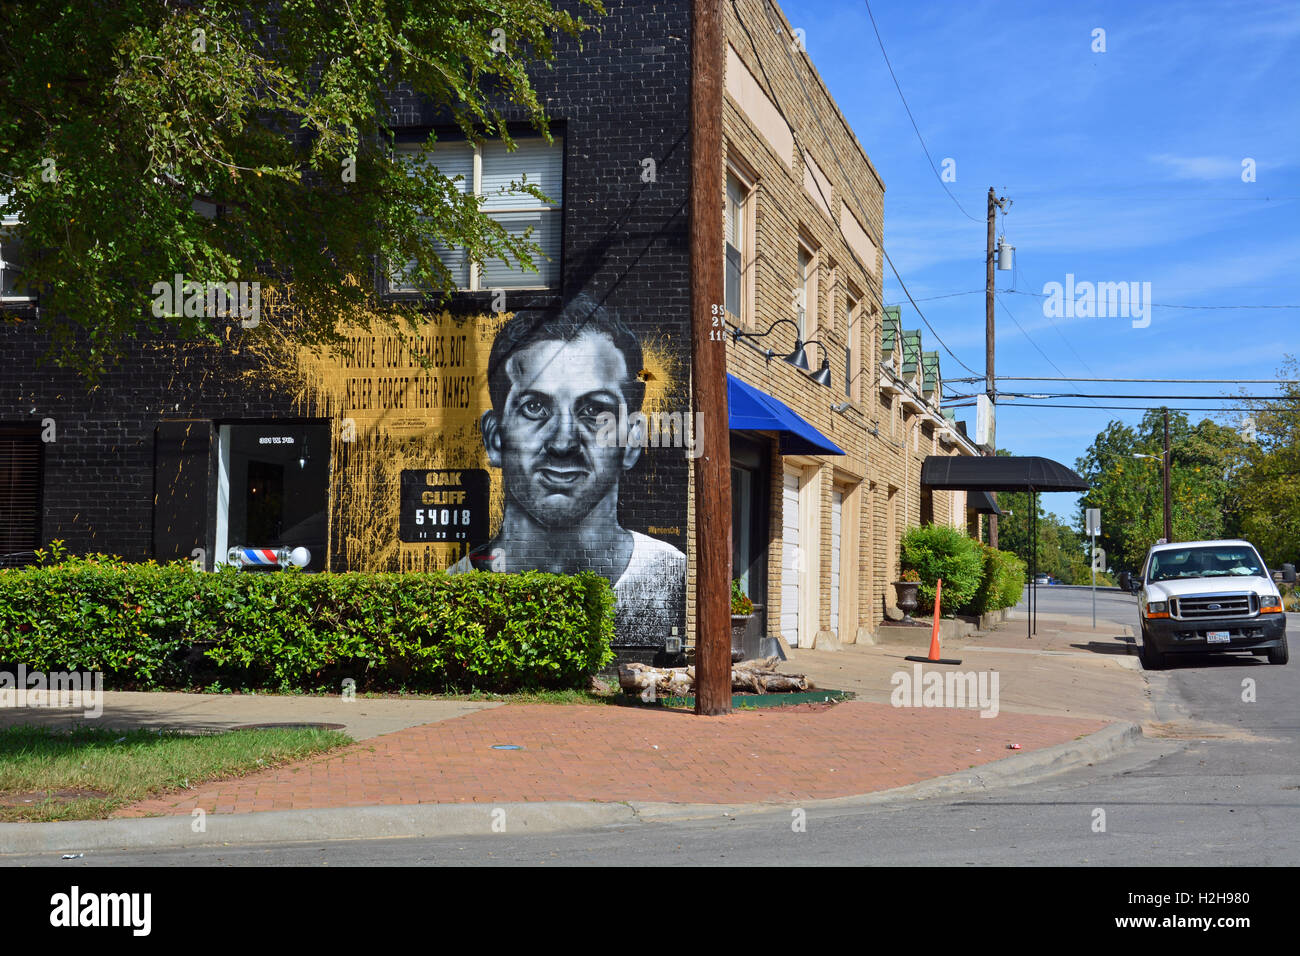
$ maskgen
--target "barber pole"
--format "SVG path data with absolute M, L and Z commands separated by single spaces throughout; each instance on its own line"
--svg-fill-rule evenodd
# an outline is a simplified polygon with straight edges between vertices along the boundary
M 304 568 L 310 561 L 310 552 L 305 548 L 299 547 L 291 550 L 287 548 L 267 548 L 233 547 L 227 552 L 227 562 L 241 567 L 285 567 L 291 565 Z

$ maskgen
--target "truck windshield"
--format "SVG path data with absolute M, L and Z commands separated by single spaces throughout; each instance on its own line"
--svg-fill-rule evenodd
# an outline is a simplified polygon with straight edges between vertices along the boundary
M 1152 555 L 1148 577 L 1148 581 L 1158 581 L 1187 578 L 1231 576 L 1263 576 L 1265 572 L 1253 548 L 1240 546 L 1224 546 L 1220 547 L 1193 547 L 1163 550 Z

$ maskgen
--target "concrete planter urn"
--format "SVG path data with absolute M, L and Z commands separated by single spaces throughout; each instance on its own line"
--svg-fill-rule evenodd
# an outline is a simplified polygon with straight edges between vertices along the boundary
M 917 610 L 919 603 L 919 582 L 898 581 L 893 583 L 896 593 L 896 603 L 899 609 L 904 612 L 904 623 L 912 623 L 911 613 Z
M 744 650 L 744 638 L 750 621 L 754 615 L 750 614 L 745 615 L 737 614 L 731 614 L 731 646 L 733 662 L 743 660 Z

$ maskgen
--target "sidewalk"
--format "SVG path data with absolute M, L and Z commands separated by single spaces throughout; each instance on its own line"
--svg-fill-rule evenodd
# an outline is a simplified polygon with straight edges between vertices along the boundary
M 962 660 L 961 666 L 942 670 L 995 671 L 999 674 L 1000 708 L 1005 712 L 1147 722 L 1155 717 L 1146 680 L 1136 653 L 1131 627 L 1101 620 L 1094 630 L 1088 617 L 1039 614 L 1037 636 L 1026 638 L 1023 612 L 1015 612 L 996 629 L 941 644 L 941 657 Z M 898 671 L 911 671 L 913 664 L 902 659 L 907 655 L 928 656 L 931 630 L 917 627 L 915 644 L 845 645 L 837 652 L 792 649 L 783 670 L 805 673 L 820 686 L 854 691 L 861 700 L 888 702 L 893 688 L 889 678 Z
M 1043 614 L 1033 648 L 1012 622 L 943 649 L 944 656 L 963 659 L 959 669 L 922 665 L 923 671 L 985 671 L 999 675 L 998 716 L 982 718 L 978 709 L 891 706 L 892 674 L 914 671 L 904 654 L 925 652 L 926 648 L 849 646 L 841 651 L 794 651 L 783 670 L 808 673 L 820 686 L 857 692 L 857 701 L 735 712 L 723 718 L 701 718 L 675 710 L 617 705 L 497 705 L 461 702 L 224 695 L 108 694 L 101 726 L 172 726 L 197 729 L 287 721 L 341 723 L 360 740 L 350 747 L 291 765 L 149 799 L 118 811 L 118 820 L 93 823 L 0 825 L 0 854 L 38 839 L 30 828 L 66 828 L 65 839 L 130 842 L 137 826 L 143 845 L 165 821 L 201 809 L 220 822 L 222 840 L 322 838 L 319 813 L 333 814 L 327 831 L 364 835 L 366 826 L 392 827 L 393 811 L 450 813 L 452 807 L 529 806 L 544 814 L 563 810 L 564 826 L 594 826 L 614 811 L 649 820 L 645 808 L 756 808 L 858 798 L 911 785 L 969 791 L 1090 763 L 1131 744 L 1136 723 L 1150 719 L 1149 693 L 1122 634 L 1080 631 L 1077 620 L 1048 621 Z M 197 844 L 212 838 L 189 835 L 189 821 L 164 839 Z M 20 722 L 21 712 L 0 712 L 3 723 Z M 58 843 L 51 829 L 41 845 Z
M 178 729 L 190 732 L 209 732 L 229 730 L 254 724 L 280 724 L 303 723 L 327 724 L 361 741 L 410 727 L 441 721 L 501 705 L 495 702 L 359 697 L 349 702 L 335 696 L 252 694 L 194 694 L 163 692 L 104 692 L 103 696 L 103 715 L 86 719 L 82 708 L 0 708 L 0 727 L 28 724 L 66 729 L 82 724 L 119 729 Z
M 1020 743 L 1023 752 L 1063 743 L 1102 729 L 1107 721 L 1005 714 L 987 720 L 972 710 L 901 708 L 867 702 L 848 702 L 836 705 L 802 705 L 789 712 L 769 708 L 705 720 L 683 712 L 634 707 L 528 705 L 508 706 L 389 734 L 360 745 L 290 766 L 139 803 L 116 815 L 190 814 L 196 807 L 213 814 L 393 804 L 570 801 L 705 803 L 775 803 L 841 797 L 888 789 L 963 770 L 1008 756 L 1008 743 Z M 495 744 L 514 744 L 522 750 L 493 750 Z

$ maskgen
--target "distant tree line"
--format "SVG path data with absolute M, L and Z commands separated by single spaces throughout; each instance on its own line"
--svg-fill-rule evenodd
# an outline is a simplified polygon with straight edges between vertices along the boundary
M 1225 424 L 1205 418 L 1194 425 L 1185 412 L 1169 411 L 1172 529 L 1176 541 L 1241 537 L 1255 543 L 1270 568 L 1300 561 L 1300 385 L 1279 386 L 1280 401 L 1243 400 Z M 1107 565 L 1113 572 L 1139 569 L 1148 548 L 1163 536 L 1163 493 L 1160 458 L 1163 451 L 1163 417 L 1160 409 L 1151 409 L 1135 427 L 1111 420 L 1074 466 L 1092 487 L 1081 499 L 1072 523 L 1045 512 L 1042 495 L 1038 500 L 1037 570 L 1067 583 L 1089 583 L 1088 539 L 1084 534 L 1085 508 L 1101 508 L 1103 530 L 1096 543 L 1106 551 Z M 999 519 L 999 547 L 1030 560 L 1028 493 L 999 493 L 998 506 L 1011 513 Z M 1300 363 L 1288 355 L 1278 373 L 1281 379 L 1300 379 Z

